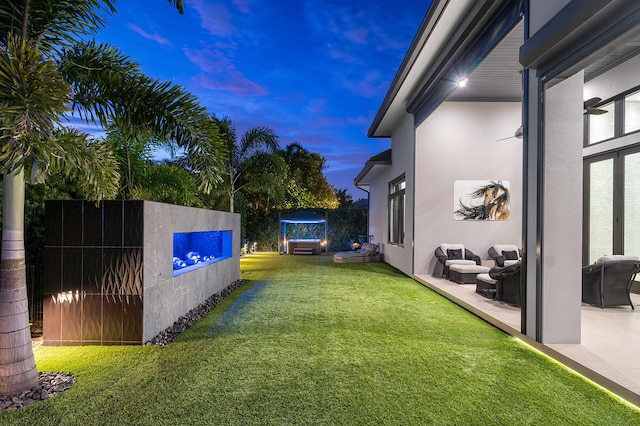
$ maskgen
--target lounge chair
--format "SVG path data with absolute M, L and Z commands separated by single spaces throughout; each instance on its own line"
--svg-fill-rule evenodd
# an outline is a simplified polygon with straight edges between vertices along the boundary
M 583 267 L 582 272 L 582 302 L 604 308 L 610 306 L 629 305 L 634 309 L 630 296 L 631 287 L 635 279 L 637 273 L 640 272 L 640 259 L 635 256 L 612 255 L 600 257 L 594 264 Z
M 516 306 L 520 306 L 520 277 L 521 263 L 517 262 L 507 266 L 496 266 L 490 269 L 489 273 L 476 275 L 476 292 L 488 298 L 492 298 Z
M 508 266 L 516 263 L 521 260 L 522 254 L 521 250 L 515 245 L 494 245 L 488 249 L 488 253 L 490 258 L 494 260 L 496 266 Z
M 378 251 L 378 245 L 370 243 L 363 243 L 361 248 L 357 250 L 353 251 L 347 251 L 335 253 L 333 257 L 333 261 L 337 263 L 371 262 L 376 261 L 382 261 L 382 255 Z
M 496 300 L 502 301 L 508 304 L 519 307 L 521 304 L 521 282 L 520 278 L 521 262 L 519 261 L 508 266 L 492 268 L 489 272 L 490 277 L 496 280 Z
M 468 249 L 465 248 L 463 244 L 441 244 L 435 251 L 435 255 L 438 260 L 438 262 L 434 271 L 434 275 L 449 278 L 449 267 L 454 264 L 463 265 L 481 265 L 481 258 Z

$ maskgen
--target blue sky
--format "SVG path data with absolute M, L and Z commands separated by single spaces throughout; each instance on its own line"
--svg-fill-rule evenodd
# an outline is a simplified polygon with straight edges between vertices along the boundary
M 97 35 L 96 40 L 113 44 L 140 63 L 144 73 L 185 86 L 212 113 L 219 117 L 228 116 L 235 120 L 239 132 L 254 126 L 269 126 L 279 135 L 282 148 L 291 142 L 300 142 L 307 150 L 326 156 L 328 168 L 325 172 L 329 182 L 337 188 L 345 188 L 357 199 L 367 195 L 353 186 L 353 180 L 368 158 L 390 147 L 389 139 L 367 139 L 366 132 L 429 6 L 429 1 L 403 0 L 232 0 L 187 0 L 184 16 L 179 14 L 164 0 L 130 0 L 117 2 L 118 15 L 110 18 L 108 26 Z

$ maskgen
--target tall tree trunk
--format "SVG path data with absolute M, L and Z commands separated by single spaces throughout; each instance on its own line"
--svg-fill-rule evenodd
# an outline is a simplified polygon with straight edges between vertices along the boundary
M 25 180 L 23 172 L 5 174 L 3 180 L 3 214 L 2 247 L 0 265 L 0 395 L 15 395 L 38 385 L 39 379 L 35 364 L 31 342 L 27 296 L 24 237 Z
M 230 212 L 234 214 L 234 207 L 235 185 L 235 180 L 236 178 L 232 164 L 230 164 L 229 171 L 229 179 L 230 184 L 229 191 L 229 204 Z

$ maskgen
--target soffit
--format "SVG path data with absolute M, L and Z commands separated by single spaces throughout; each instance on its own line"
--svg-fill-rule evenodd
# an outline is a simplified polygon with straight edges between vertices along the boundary
M 398 71 L 368 132 L 369 137 L 389 137 L 397 122 L 406 115 L 406 103 L 424 74 L 441 50 L 473 4 L 474 0 L 438 1 L 434 0 L 431 5 L 423 23 Z
M 523 29 L 525 25 L 521 22 L 477 67 L 468 77 L 467 86 L 453 89 L 447 100 L 452 101 L 520 101 L 522 96 L 522 66 L 519 62 L 519 49 L 524 39 Z
M 585 68 L 585 82 L 590 80 L 640 54 L 640 35 L 636 35 L 630 40 L 591 64 Z
M 388 149 L 370 158 L 366 163 L 362 170 L 354 180 L 354 185 L 360 187 L 366 185 L 368 186 L 370 181 L 377 175 L 377 170 L 385 167 L 392 164 L 392 150 Z

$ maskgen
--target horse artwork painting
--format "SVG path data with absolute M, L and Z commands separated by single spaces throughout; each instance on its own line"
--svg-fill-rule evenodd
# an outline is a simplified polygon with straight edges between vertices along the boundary
M 498 180 L 480 181 L 466 180 L 464 181 L 454 181 L 454 220 L 487 220 L 492 221 L 496 220 L 501 221 L 509 220 L 510 214 L 510 207 L 509 203 L 510 195 L 508 181 Z

